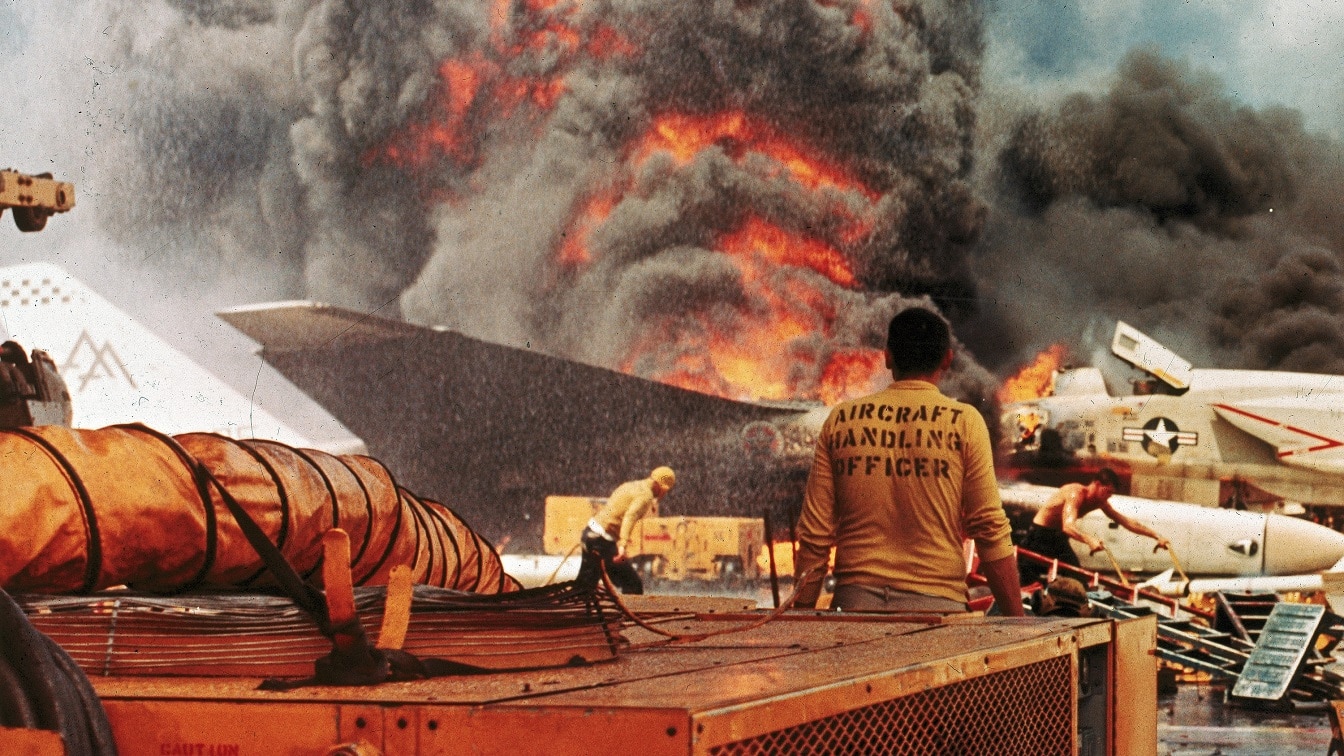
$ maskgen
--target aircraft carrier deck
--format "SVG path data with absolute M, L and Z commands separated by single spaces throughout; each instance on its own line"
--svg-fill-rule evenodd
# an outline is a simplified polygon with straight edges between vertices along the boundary
M 1158 700 L 1158 753 L 1163 756 L 1318 756 L 1327 753 L 1332 736 L 1328 713 L 1323 708 L 1294 712 L 1281 712 L 1247 709 L 1224 704 L 1223 687 L 1199 683 L 1180 683 L 1174 693 L 1162 695 Z

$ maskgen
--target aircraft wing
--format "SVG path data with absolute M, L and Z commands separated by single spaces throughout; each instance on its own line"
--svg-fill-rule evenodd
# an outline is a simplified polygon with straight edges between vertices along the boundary
M 386 463 L 406 488 L 452 505 L 487 536 L 496 537 L 539 536 L 546 494 L 607 495 L 617 485 L 666 463 L 678 471 L 678 484 L 663 506 L 678 514 L 761 516 L 763 503 L 796 494 L 811 457 L 811 441 L 798 426 L 808 407 L 732 401 L 528 350 L 482 341 L 453 331 L 425 327 L 311 302 L 289 302 L 230 309 L 218 316 L 261 344 L 261 357 L 365 441 L 372 455 Z
M 1236 427 L 1270 444 L 1281 461 L 1288 465 L 1337 474 L 1344 473 L 1344 411 L 1338 410 L 1338 399 L 1344 399 L 1344 394 L 1330 396 L 1333 401 L 1327 401 L 1322 397 L 1282 397 L 1211 405 L 1218 415 Z

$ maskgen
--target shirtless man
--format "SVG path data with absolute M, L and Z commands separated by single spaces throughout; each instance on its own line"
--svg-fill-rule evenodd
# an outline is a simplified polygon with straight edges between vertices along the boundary
M 1077 521 L 1092 511 L 1099 509 L 1114 522 L 1134 533 L 1152 538 L 1157 542 L 1154 550 L 1169 548 L 1169 541 L 1145 525 L 1126 516 L 1114 509 L 1109 500 L 1118 485 L 1118 476 L 1110 468 L 1102 468 L 1087 485 L 1075 483 L 1065 484 L 1037 513 L 1020 547 L 1025 549 L 1076 567 L 1081 565 L 1069 542 L 1071 538 L 1086 544 L 1093 555 L 1106 547 L 1101 540 L 1081 532 L 1077 527 Z M 1026 585 L 1040 578 L 1047 569 L 1045 565 L 1023 559 L 1019 563 L 1022 584 Z

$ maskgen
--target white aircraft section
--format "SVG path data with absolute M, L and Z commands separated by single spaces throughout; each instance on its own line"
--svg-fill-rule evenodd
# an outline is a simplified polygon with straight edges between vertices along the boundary
M 1231 578 L 1215 578 L 1193 579 L 1188 581 L 1172 580 L 1170 575 L 1166 579 L 1151 582 L 1148 586 L 1167 596 L 1182 596 L 1194 593 L 1223 592 L 1227 593 L 1308 592 L 1322 591 L 1328 594 L 1337 594 L 1344 590 L 1344 572 L 1328 571 L 1322 573 L 1299 575 Z M 1331 600 L 1332 609 L 1338 606 L 1338 602 Z
M 235 438 L 264 438 L 304 448 L 320 448 L 171 346 L 56 265 L 41 263 L 0 268 L 0 330 L 28 350 L 44 350 L 53 358 L 72 396 L 74 427 L 97 428 L 137 421 L 165 433 L 212 432 Z
M 1344 424 L 1344 413 L 1339 404 L 1344 394 L 1318 395 L 1314 401 L 1282 397 L 1272 399 L 1213 404 L 1215 412 L 1233 425 L 1273 446 L 1278 457 L 1285 464 L 1337 474 L 1344 473 L 1344 437 L 1340 431 Z
M 1054 396 L 1105 396 L 1109 395 L 1104 379 L 1100 370 L 1096 368 L 1078 368 L 1072 370 L 1056 373 L 1053 391 Z
M 1112 352 L 1121 358 L 1140 368 L 1149 372 L 1175 388 L 1182 389 L 1190 384 L 1192 364 L 1172 351 L 1121 320 L 1117 325 L 1112 344 Z
M 1095 368 L 1083 368 L 1058 374 L 1055 385 L 1068 389 L 1040 399 L 1019 403 L 1006 408 L 1008 425 L 1016 418 L 1037 418 L 1053 427 L 1094 427 L 1102 440 L 1137 442 L 1131 451 L 1112 448 L 1108 451 L 1145 459 L 1144 449 L 1167 447 L 1188 462 L 1217 462 L 1221 457 L 1210 424 L 1215 416 L 1273 447 L 1279 463 L 1334 474 L 1344 473 L 1344 379 L 1339 376 L 1276 372 L 1209 369 L 1192 369 L 1188 391 L 1178 396 L 1158 394 L 1115 397 L 1096 391 Z M 1167 420 L 1147 427 L 1143 418 L 1160 417 Z
M 1168 539 L 1187 575 L 1230 576 L 1285 576 L 1329 570 L 1344 557 L 1344 534 L 1311 522 L 1287 516 L 1207 507 L 1178 502 L 1119 495 L 1110 498 L 1116 510 L 1145 524 Z M 1133 533 L 1110 521 L 1102 511 L 1094 511 L 1079 520 L 1079 529 L 1102 540 L 1124 570 L 1155 574 L 1174 567 L 1170 554 L 1164 551 L 1154 552 L 1154 540 Z M 1000 486 L 1004 504 L 1034 510 L 1041 508 L 1058 489 L 1026 484 L 1007 484 Z M 1074 546 L 1083 568 L 1109 572 L 1113 567 L 1104 552 L 1089 556 L 1080 543 Z

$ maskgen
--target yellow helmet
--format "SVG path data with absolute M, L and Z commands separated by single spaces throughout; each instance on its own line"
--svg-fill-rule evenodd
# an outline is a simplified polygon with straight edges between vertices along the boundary
M 675 472 L 669 467 L 665 466 L 661 466 L 654 469 L 651 474 L 651 479 L 666 488 L 671 489 L 675 484 Z

